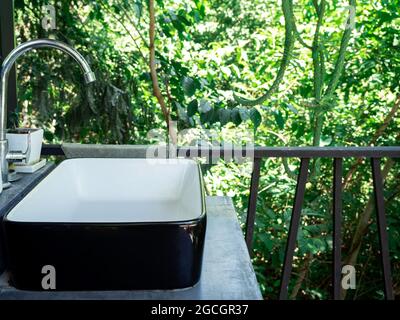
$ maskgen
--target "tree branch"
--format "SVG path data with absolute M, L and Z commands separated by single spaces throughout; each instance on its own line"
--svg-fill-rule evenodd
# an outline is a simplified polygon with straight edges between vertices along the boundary
M 345 55 L 351 36 L 353 28 L 351 19 L 352 17 L 350 12 L 347 22 L 345 30 L 342 37 L 338 57 L 329 83 L 325 95 L 329 98 L 334 92 L 338 84 L 340 76 L 344 67 L 345 59 Z M 349 0 L 350 10 L 355 10 L 356 6 L 356 0 Z
M 392 108 L 388 114 L 385 118 L 383 123 L 378 129 L 375 133 L 370 142 L 370 145 L 375 145 L 380 136 L 384 133 L 387 128 L 389 124 L 395 116 L 400 107 L 400 94 L 399 94 L 396 99 L 394 104 Z M 343 185 L 343 189 L 346 188 L 352 177 L 359 165 L 363 162 L 363 158 L 360 158 L 356 160 L 356 161 L 351 167 L 344 179 Z
M 318 17 L 317 23 L 312 46 L 312 55 L 314 70 L 314 96 L 318 103 L 321 99 L 323 82 L 324 75 L 322 74 L 324 69 L 325 69 L 323 65 L 324 61 L 323 56 L 321 60 L 322 47 L 320 44 L 320 30 L 322 26 L 326 5 L 326 0 L 321 0 L 320 4 L 317 3 L 317 1 L 313 1 Z
M 149 47 L 149 45 L 144 37 L 140 31 L 136 24 L 133 20 L 129 15 L 129 14 L 123 6 L 121 8 L 125 15 L 125 16 L 132 25 L 147 48 Z
M 136 47 L 140 55 L 145 62 L 146 62 L 146 59 L 142 51 L 141 52 L 141 48 L 138 44 L 136 40 L 125 25 L 118 16 L 117 17 L 114 11 L 112 10 L 102 2 L 99 2 L 102 7 L 109 13 L 113 16 L 113 17 L 124 29 L 132 40 Z
M 313 256 L 311 253 L 307 253 L 303 266 L 300 272 L 297 280 L 290 296 L 290 299 L 293 300 L 297 297 L 298 293 L 301 288 L 303 281 L 304 281 L 309 270 L 309 269 Z
M 168 135 L 172 143 L 176 145 L 177 139 L 176 134 L 174 131 L 172 120 L 170 116 L 170 111 L 167 106 L 164 99 L 160 89 L 156 68 L 155 53 L 155 33 L 156 29 L 155 18 L 155 13 L 154 0 L 149 0 L 149 13 L 150 17 L 149 28 L 149 63 L 150 71 L 152 82 L 153 92 L 160 106 L 166 122 Z

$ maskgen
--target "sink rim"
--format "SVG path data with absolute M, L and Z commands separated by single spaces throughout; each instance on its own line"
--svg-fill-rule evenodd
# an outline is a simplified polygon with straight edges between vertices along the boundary
M 181 225 L 183 224 L 188 225 L 197 223 L 205 218 L 206 214 L 206 209 L 205 192 L 204 181 L 200 163 L 190 158 L 169 158 L 157 159 L 135 158 L 120 158 L 98 157 L 94 158 L 88 157 L 84 157 L 80 158 L 74 158 L 66 159 L 61 162 L 25 195 L 3 216 L 3 223 L 38 225 L 36 226 L 45 225 L 62 225 L 66 226 L 73 225 L 99 226 L 114 226 L 123 225 L 127 226 L 132 225 Z M 79 160 L 86 160 L 84 159 L 97 160 L 136 160 L 163 161 L 185 161 L 192 162 L 196 165 L 198 172 L 200 191 L 200 196 L 201 212 L 197 217 L 189 219 L 157 221 L 82 221 L 24 221 L 9 219 L 9 215 L 12 213 L 16 206 L 20 203 L 44 181 L 45 181 L 47 177 L 54 173 L 58 166 L 65 162 L 71 162 Z

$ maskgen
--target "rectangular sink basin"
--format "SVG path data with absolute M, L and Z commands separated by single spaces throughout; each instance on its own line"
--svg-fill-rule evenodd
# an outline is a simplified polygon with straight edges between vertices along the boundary
M 7 264 L 10 271 L 12 284 L 19 289 L 34 290 L 100 290 L 157 289 L 173 289 L 190 287 L 196 284 L 200 279 L 206 224 L 205 200 L 201 172 L 197 162 L 187 159 L 97 159 L 71 159 L 63 161 L 5 216 L 4 223 L 7 251 Z M 50 285 L 55 282 L 55 288 Z

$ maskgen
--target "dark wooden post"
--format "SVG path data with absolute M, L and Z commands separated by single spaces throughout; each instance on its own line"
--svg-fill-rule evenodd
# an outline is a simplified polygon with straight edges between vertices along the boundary
M 5 57 L 14 49 L 15 45 L 14 20 L 14 0 L 1 0 L 0 11 L 0 62 L 2 63 Z M 16 113 L 17 107 L 17 96 L 16 75 L 15 66 L 11 71 L 9 76 L 8 85 L 8 99 L 7 103 L 8 121 L 8 126 L 12 127 L 17 124 L 17 117 Z

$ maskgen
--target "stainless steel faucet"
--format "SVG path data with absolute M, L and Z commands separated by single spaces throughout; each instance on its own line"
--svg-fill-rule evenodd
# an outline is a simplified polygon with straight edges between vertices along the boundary
M 80 53 L 68 45 L 59 41 L 48 39 L 36 39 L 38 40 L 33 40 L 23 43 L 10 52 L 10 53 L 4 60 L 2 64 L 0 76 L 1 81 L 0 94 L 0 157 L 1 175 L 3 187 L 9 187 L 8 176 L 8 160 L 20 160 L 24 159 L 25 155 L 16 153 L 9 153 L 8 146 L 8 142 L 6 138 L 7 122 L 7 98 L 8 76 L 13 65 L 18 58 L 25 53 L 33 49 L 40 48 L 53 48 L 61 50 L 71 56 L 80 66 L 84 74 L 85 83 L 90 83 L 96 80 L 95 75 L 92 71 L 88 63 Z

